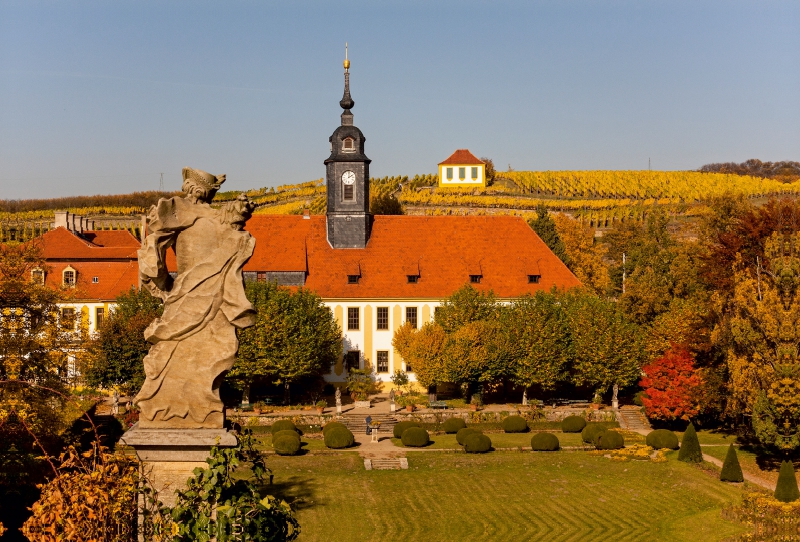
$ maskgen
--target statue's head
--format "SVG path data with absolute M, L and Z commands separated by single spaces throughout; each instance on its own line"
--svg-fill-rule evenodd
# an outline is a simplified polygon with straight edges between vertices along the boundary
M 202 170 L 198 170 L 188 167 L 184 167 L 182 171 L 183 179 L 182 191 L 187 194 L 187 197 L 195 202 L 201 201 L 209 204 L 213 199 L 217 191 L 225 181 L 226 175 L 215 176 Z

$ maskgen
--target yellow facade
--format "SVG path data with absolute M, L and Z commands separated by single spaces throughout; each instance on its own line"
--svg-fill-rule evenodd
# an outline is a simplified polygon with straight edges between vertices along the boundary
M 486 187 L 485 164 L 441 164 L 439 167 L 439 187 Z

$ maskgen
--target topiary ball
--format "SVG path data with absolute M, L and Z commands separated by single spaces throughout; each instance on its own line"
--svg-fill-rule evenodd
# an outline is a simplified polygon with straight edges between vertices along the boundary
M 649 433 L 646 438 L 646 444 L 655 449 L 664 449 L 677 450 L 679 447 L 679 443 L 677 435 L 671 431 L 666 429 L 657 429 Z
M 574 415 L 570 415 L 563 419 L 561 424 L 561 428 L 563 432 L 568 433 L 579 433 L 586 427 L 587 423 L 583 417 Z
M 623 435 L 616 431 L 610 430 L 606 430 L 596 436 L 595 441 L 595 446 L 600 450 L 612 450 L 624 448 L 624 439 Z
M 523 433 L 528 431 L 528 427 L 527 422 L 522 416 L 513 415 L 509 416 L 502 421 L 502 427 L 505 433 Z
M 294 436 L 283 434 L 273 439 L 273 447 L 278 455 L 285 456 L 291 456 L 297 454 L 301 447 L 301 441 L 295 432 Z
M 533 451 L 557 451 L 560 447 L 560 443 L 558 439 L 553 433 L 541 432 L 533 435 L 531 439 L 531 447 Z
M 353 434 L 347 428 L 334 428 L 324 435 L 324 443 L 328 448 L 337 449 L 347 448 L 353 445 L 355 441 Z
M 412 427 L 416 427 L 418 428 L 422 426 L 418 422 L 412 421 L 402 421 L 395 425 L 393 430 L 393 434 L 395 438 L 401 438 L 404 431 Z
M 403 445 L 411 447 L 422 447 L 428 445 L 430 441 L 428 433 L 425 429 L 418 427 L 410 427 L 403 432 L 401 439 Z
M 289 420 L 280 420 L 273 423 L 271 427 L 271 433 L 274 435 L 280 431 L 287 430 L 292 430 L 299 433 L 299 432 L 295 424 Z
M 472 428 L 467 427 L 458 431 L 456 435 L 456 439 L 459 445 L 464 445 L 465 440 L 469 435 L 474 434 L 482 434 L 482 431 Z
M 581 435 L 583 442 L 593 444 L 596 436 L 606 430 L 604 426 L 598 423 L 587 423 L 583 430 L 581 431 Z
M 481 433 L 472 433 L 467 436 L 464 442 L 464 448 L 467 453 L 485 453 L 490 451 L 492 446 L 490 438 Z
M 300 437 L 297 432 L 290 430 L 282 430 L 272 434 L 273 441 L 281 437 L 286 436 L 290 436 L 298 439 L 299 441 Z
M 461 429 L 466 428 L 466 424 L 465 419 L 454 417 L 448 419 L 442 424 L 442 428 L 446 434 L 455 434 Z
M 323 435 L 326 435 L 328 431 L 338 427 L 339 428 L 347 429 L 347 426 L 345 424 L 338 422 L 333 421 L 328 423 L 322 428 Z

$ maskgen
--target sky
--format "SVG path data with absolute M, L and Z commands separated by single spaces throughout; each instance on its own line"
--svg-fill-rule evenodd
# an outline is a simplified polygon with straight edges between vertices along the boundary
M 493 160 L 498 170 L 648 169 L 669 170 L 695 169 L 707 163 L 750 159 L 800 161 L 800 1 L 631 0 L 419 1 L 200 1 L 140 0 L 74 1 L 0 0 L 0 200 L 119 193 L 160 188 L 179 190 L 183 165 L 227 175 L 226 190 L 237 190 L 296 183 L 324 177 L 330 135 L 340 123 L 344 45 L 349 42 L 354 123 L 364 132 L 372 176 L 436 173 L 437 165 L 460 147 Z

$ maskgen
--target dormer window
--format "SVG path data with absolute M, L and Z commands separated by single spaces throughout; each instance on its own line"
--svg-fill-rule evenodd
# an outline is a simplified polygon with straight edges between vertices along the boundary
M 34 283 L 40 284 L 44 284 L 45 275 L 43 270 L 39 268 L 36 268 L 31 271 L 31 278 Z
M 63 286 L 68 287 L 74 287 L 76 283 L 77 274 L 76 270 L 70 267 L 68 267 L 63 270 L 62 275 L 62 282 Z
M 359 275 L 348 275 L 348 284 L 358 284 L 359 282 Z
M 414 284 L 418 283 L 419 277 L 419 275 L 407 275 L 407 282 L 410 284 Z
M 469 275 L 470 283 L 477 284 L 481 282 L 482 276 L 483 275 L 479 275 L 475 274 L 477 275 Z
M 95 284 L 99 283 L 99 277 L 95 276 L 92 279 L 92 283 Z
M 350 152 L 355 152 L 355 143 L 353 138 L 349 137 L 348 137 L 343 140 L 342 148 L 343 152 L 347 153 Z
M 534 284 L 538 284 L 541 278 L 541 275 L 528 275 L 528 283 Z

